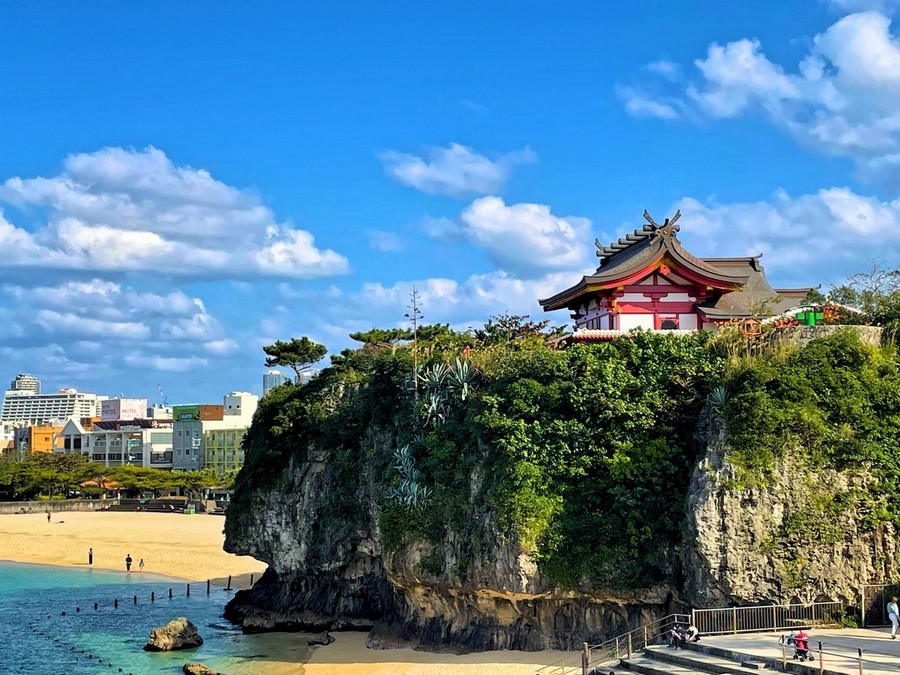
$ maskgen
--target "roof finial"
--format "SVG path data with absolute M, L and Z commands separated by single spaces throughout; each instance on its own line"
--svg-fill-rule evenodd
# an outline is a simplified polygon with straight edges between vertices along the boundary
M 658 229 L 660 226 L 654 221 L 652 217 L 646 209 L 645 209 L 643 213 L 643 216 L 653 227 Z

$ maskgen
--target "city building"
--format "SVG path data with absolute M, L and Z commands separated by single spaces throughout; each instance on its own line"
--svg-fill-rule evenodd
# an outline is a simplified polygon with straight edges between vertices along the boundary
M 160 419 L 173 420 L 173 412 L 172 407 L 165 404 L 154 404 L 147 407 L 146 414 L 146 419 Z
M 174 406 L 173 468 L 189 470 L 203 469 L 209 461 L 211 468 L 224 471 L 224 467 L 235 468 L 243 464 L 243 454 L 240 450 L 240 441 L 251 422 L 259 401 L 258 396 L 245 392 L 230 392 L 223 397 L 223 405 L 196 405 Z
M 32 391 L 10 389 L 5 392 L 2 409 L 0 413 L 0 425 L 8 430 L 19 427 L 46 425 L 73 417 L 98 417 L 101 402 L 108 397 L 89 393 L 79 392 L 74 389 L 67 389 L 55 394 L 37 394 Z
M 41 384 L 39 380 L 33 376 L 28 374 L 17 374 L 10 384 L 9 391 L 18 391 L 29 392 L 33 394 L 40 394 L 41 390 Z
M 575 285 L 547 299 L 539 301 L 545 311 L 568 309 L 576 325 L 571 339 L 577 343 L 613 339 L 636 328 L 654 331 L 693 331 L 706 328 L 716 329 L 723 324 L 748 318 L 759 319 L 780 314 L 804 304 L 804 300 L 813 288 L 772 288 L 760 263 L 761 255 L 729 258 L 698 258 L 683 248 L 678 238 L 680 211 L 660 226 L 645 211 L 644 216 L 648 224 L 606 247 L 596 243 L 600 265 L 592 275 L 585 276 Z
M 81 420 L 70 418 L 59 433 L 57 452 L 83 454 L 91 460 L 109 466 L 131 465 L 167 469 L 172 468 L 172 421 L 143 419 L 125 420 Z M 87 426 L 82 422 L 90 422 Z
M 291 382 L 291 378 L 278 370 L 272 369 L 263 375 L 263 397 L 267 395 L 272 389 L 283 384 Z
M 115 398 L 102 401 L 101 406 L 100 417 L 101 421 L 131 420 L 138 419 L 143 419 L 147 417 L 148 407 L 146 399 L 137 399 Z
M 16 429 L 14 440 L 16 449 L 22 454 L 35 453 L 48 453 L 62 447 L 59 434 L 62 430 L 62 426 L 44 425 L 40 426 L 29 426 Z

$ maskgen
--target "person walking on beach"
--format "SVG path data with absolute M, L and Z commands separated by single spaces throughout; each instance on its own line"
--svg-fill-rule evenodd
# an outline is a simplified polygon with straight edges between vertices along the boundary
M 898 599 L 895 595 L 887 605 L 887 611 L 891 626 L 891 639 L 896 639 L 896 635 L 898 628 L 898 617 L 900 617 L 900 609 L 898 609 Z
M 88 557 L 88 564 L 92 566 L 93 558 L 93 553 L 92 548 L 93 547 L 89 548 Z
M 131 567 L 133 560 L 132 558 L 129 552 L 129 554 L 127 554 L 125 559 L 126 569 L 127 572 L 130 572 Z
M 144 561 L 142 557 L 139 562 L 139 572 L 141 572 L 142 573 L 144 569 Z
M 48 525 L 51 521 L 51 515 L 49 509 L 46 514 Z

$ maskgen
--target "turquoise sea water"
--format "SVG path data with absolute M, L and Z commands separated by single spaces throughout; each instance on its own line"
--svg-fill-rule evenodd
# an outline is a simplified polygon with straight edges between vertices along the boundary
M 266 661 L 293 651 L 291 660 L 301 660 L 306 648 L 286 646 L 303 644 L 299 636 L 272 635 L 246 636 L 221 618 L 222 610 L 232 593 L 213 587 L 209 596 L 204 583 L 191 584 L 191 597 L 186 597 L 185 583 L 146 574 L 126 574 L 109 571 L 0 562 L 0 673 L 12 675 L 37 673 L 67 675 L 128 672 L 138 675 L 179 674 L 184 663 L 198 661 L 228 674 L 252 675 L 267 673 Z M 186 616 L 196 625 L 205 642 L 200 648 L 170 653 L 149 653 L 142 650 L 151 629 L 179 616 Z M 168 598 L 168 588 L 173 588 L 173 599 Z M 155 603 L 150 600 L 151 592 L 155 593 Z

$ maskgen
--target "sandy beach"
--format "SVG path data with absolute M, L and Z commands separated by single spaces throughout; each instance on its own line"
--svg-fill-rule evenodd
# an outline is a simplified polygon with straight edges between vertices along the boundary
M 0 515 L 0 560 L 87 568 L 88 547 L 94 548 L 94 568 L 124 571 L 124 559 L 129 552 L 134 560 L 133 576 L 142 557 L 145 562 L 145 572 L 192 580 L 214 579 L 232 575 L 262 574 L 267 565 L 249 557 L 233 555 L 222 551 L 224 518 L 200 515 L 112 512 L 64 512 L 52 514 L 48 525 L 45 513 L 21 515 Z M 408 649 L 370 650 L 365 647 L 366 634 L 361 632 L 335 633 L 336 640 L 332 645 L 310 649 L 303 634 L 270 634 L 257 636 L 259 650 L 266 658 L 246 666 L 246 674 L 286 675 L 533 675 L 538 668 L 565 659 L 577 659 L 577 654 L 556 651 L 536 652 L 501 651 L 457 655 L 439 654 Z
M 204 580 L 249 573 L 261 574 L 266 568 L 265 564 L 247 556 L 236 556 L 222 551 L 224 518 L 217 516 L 155 513 L 105 512 L 62 512 L 52 514 L 49 525 L 45 513 L 9 515 L 0 515 L 0 559 L 21 562 L 84 567 L 88 566 L 88 548 L 94 548 L 93 568 L 125 571 L 125 558 L 129 553 L 134 561 L 131 574 L 138 573 L 138 561 L 143 558 L 146 572 L 193 580 Z

